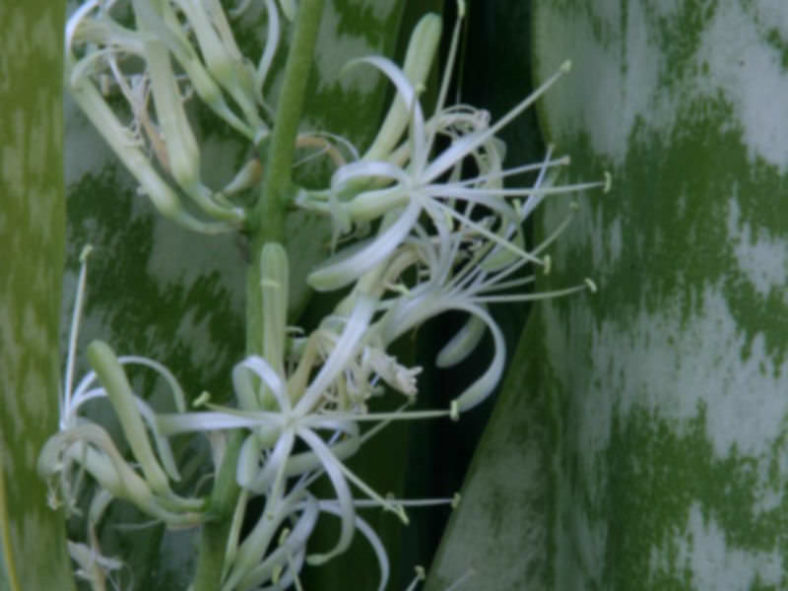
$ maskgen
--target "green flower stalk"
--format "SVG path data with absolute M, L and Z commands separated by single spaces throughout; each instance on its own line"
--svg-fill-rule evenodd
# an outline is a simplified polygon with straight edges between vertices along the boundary
M 487 307 L 490 303 L 534 300 L 596 289 L 591 280 L 550 293 L 523 292 L 538 274 L 551 271 L 547 248 L 566 229 L 569 219 L 540 244 L 530 246 L 522 225 L 541 201 L 554 195 L 609 188 L 609 180 L 571 185 L 557 184 L 559 170 L 570 163 L 549 150 L 542 162 L 505 168 L 505 144 L 496 136 L 570 70 L 568 63 L 498 121 L 470 105 L 446 105 L 461 25 L 455 26 L 434 112 L 427 117 L 418 99 L 432 65 L 441 33 L 440 18 L 429 14 L 415 28 L 403 67 L 378 55 L 352 61 L 347 67 L 373 66 L 393 84 L 397 93 L 371 147 L 356 146 L 326 129 L 297 133 L 306 72 L 319 22 L 319 1 L 301 5 L 279 105 L 264 99 L 262 91 L 283 31 L 294 16 L 294 3 L 282 2 L 283 21 L 273 0 L 263 2 L 268 15 L 267 41 L 256 67 L 242 53 L 219 1 L 133 0 L 134 28 L 115 20 L 116 2 L 92 0 L 73 13 L 67 29 L 68 82 L 72 94 L 163 215 L 197 232 L 249 231 L 253 250 L 249 278 L 248 355 L 230 370 L 234 401 L 217 406 L 205 392 L 190 411 L 175 376 L 157 361 L 137 356 L 117 356 L 108 345 L 95 341 L 86 352 L 92 370 L 73 388 L 79 319 L 86 282 L 85 259 L 79 279 L 61 405 L 60 431 L 44 446 L 38 469 L 52 484 L 53 496 L 75 514 L 90 498 L 86 540 L 70 543 L 79 574 L 98 589 L 121 569 L 117 558 L 102 556 L 95 530 L 113 500 L 126 500 L 151 518 L 172 527 L 203 527 L 203 548 L 193 589 L 241 590 L 299 587 L 302 568 L 323 565 L 348 549 L 357 532 L 368 540 L 380 565 L 380 590 L 386 589 L 390 568 L 383 543 L 358 511 L 378 506 L 408 523 L 407 507 L 456 503 L 456 499 L 393 500 L 374 490 L 347 466 L 347 461 L 392 421 L 458 418 L 492 393 L 504 373 L 505 346 L 502 333 Z M 417 409 L 420 367 L 405 366 L 389 351 L 398 338 L 448 310 L 467 313 L 468 322 L 437 356 L 438 366 L 461 364 L 489 331 L 494 345 L 493 361 L 478 379 L 439 409 Z M 285 206 L 323 214 L 333 225 L 335 252 L 313 270 L 307 281 L 318 292 L 347 288 L 339 304 L 310 332 L 287 323 L 290 275 L 288 256 L 282 245 Z M 254 148 L 271 135 L 266 176 L 256 166 L 244 165 L 222 190 L 208 188 L 200 178 L 200 135 L 189 118 L 189 100 L 200 99 Z M 216 492 L 208 498 L 181 478 L 169 439 L 182 436 L 207 436 L 213 453 Z M 296 143 L 350 155 L 331 159 L 335 168 L 328 186 L 318 189 L 294 186 L 291 171 Z M 133 388 L 125 372 L 132 365 L 156 372 L 169 386 L 176 410 L 158 410 Z M 333 547 L 315 552 L 309 545 L 311 533 L 326 514 L 340 521 L 339 535 Z M 108 401 L 121 427 L 122 444 L 91 418 L 84 406 Z M 230 194 L 263 183 L 261 199 L 244 209 Z M 377 412 L 379 400 L 390 392 L 403 397 L 397 411 Z M 507 188 L 505 180 L 524 172 L 535 174 L 532 185 Z M 330 498 L 316 497 L 312 485 L 324 475 L 333 489 Z M 105 93 L 119 93 L 126 110 L 111 107 Z M 230 522 L 217 524 L 217 502 L 234 510 L 218 516 Z M 249 501 L 259 499 L 263 509 L 254 514 Z

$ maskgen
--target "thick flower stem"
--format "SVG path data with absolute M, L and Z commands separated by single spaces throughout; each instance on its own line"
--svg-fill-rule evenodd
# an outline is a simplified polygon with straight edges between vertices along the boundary
M 260 255 L 263 245 L 268 242 L 283 243 L 285 234 L 285 216 L 287 203 L 291 195 L 291 171 L 295 150 L 295 143 L 303 107 L 306 84 L 313 60 L 315 46 L 325 0 L 301 0 L 296 25 L 289 51 L 271 139 L 267 149 L 264 184 L 260 198 L 249 214 L 248 228 L 251 245 L 251 259 L 247 274 L 247 354 L 262 354 L 262 340 L 263 330 Z M 241 432 L 231 435 L 210 499 L 211 520 L 205 524 L 202 531 L 194 591 L 215 591 L 221 588 L 221 578 L 232 515 L 240 492 L 235 477 L 237 460 L 243 436 Z
M 249 215 L 249 224 L 251 261 L 247 277 L 247 354 L 262 354 L 262 333 L 260 274 L 260 255 L 265 242 L 284 242 L 286 208 L 292 192 L 291 170 L 295 151 L 295 145 L 304 102 L 304 94 L 312 63 L 323 8 L 324 0 L 301 0 L 297 22 L 284 73 L 284 80 L 278 103 L 271 139 L 265 156 L 264 181 L 261 196 Z
M 221 467 L 214 484 L 209 503 L 210 520 L 202 528 L 195 581 L 193 587 L 194 591 L 208 591 L 221 589 L 220 585 L 228 536 L 230 532 L 233 510 L 239 494 L 239 488 L 236 482 L 235 467 L 244 435 L 238 430 L 230 435 Z

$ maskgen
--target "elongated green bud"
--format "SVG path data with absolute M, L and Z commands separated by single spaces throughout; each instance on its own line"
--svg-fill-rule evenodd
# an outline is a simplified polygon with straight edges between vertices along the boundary
M 440 16 L 431 13 L 424 16 L 418 23 L 410 37 L 403 70 L 404 74 L 415 88 L 423 87 L 431 69 L 435 58 L 441 36 L 442 24 Z M 408 106 L 401 97 L 397 96 L 394 100 L 378 133 L 372 145 L 362 159 L 370 161 L 385 159 L 400 139 L 408 124 L 410 116 Z
M 279 243 L 269 242 L 263 246 L 260 259 L 263 325 L 263 356 L 280 377 L 284 377 L 284 356 L 286 344 L 286 329 L 289 283 L 289 267 L 287 254 L 283 246 Z
M 188 19 L 208 70 L 213 78 L 229 93 L 241 108 L 249 123 L 255 126 L 262 123 L 256 112 L 254 84 L 254 69 L 248 61 L 243 59 L 225 17 L 221 5 L 215 0 L 205 0 L 201 3 L 181 0 L 178 4 Z
M 114 408 L 133 455 L 139 463 L 152 490 L 164 496 L 171 496 L 171 492 L 167 476 L 155 456 L 151 445 L 131 387 L 127 377 L 113 350 L 105 342 L 94 341 L 87 347 L 87 357 Z
M 188 189 L 197 184 L 199 175 L 199 148 L 188 121 L 177 84 L 169 55 L 163 43 L 156 41 L 151 41 L 146 44 L 146 55 L 151 81 L 151 88 L 155 104 L 157 117 L 167 149 L 168 165 L 172 175 L 183 188 Z

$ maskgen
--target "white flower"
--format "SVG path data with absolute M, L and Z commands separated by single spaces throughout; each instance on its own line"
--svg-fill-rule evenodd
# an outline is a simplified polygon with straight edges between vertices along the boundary
M 426 121 L 417 96 L 417 89 L 404 71 L 384 57 L 370 57 L 354 61 L 375 66 L 392 81 L 409 119 L 408 132 L 398 147 L 374 162 L 364 159 L 342 166 L 335 172 L 328 193 L 301 191 L 296 202 L 303 207 L 328 212 L 340 223 L 340 232 L 350 231 L 350 223 L 366 223 L 380 218 L 381 225 L 376 237 L 342 250 L 309 275 L 309 283 L 318 290 L 332 290 L 348 285 L 387 259 L 412 232 L 424 214 L 437 227 L 449 219 L 463 227 L 481 231 L 481 225 L 474 221 L 476 212 L 483 210 L 496 218 L 489 226 L 501 228 L 506 236 L 487 230 L 486 237 L 512 253 L 541 266 L 544 262 L 523 250 L 522 221 L 544 195 L 568 193 L 603 186 L 603 182 L 561 186 L 531 186 L 519 188 L 503 188 L 503 179 L 519 173 L 564 165 L 567 159 L 549 160 L 545 163 L 502 169 L 503 143 L 495 136 L 551 87 L 569 68 L 569 62 L 492 126 L 489 122 L 487 113 L 464 105 L 444 107 L 460 28 L 456 28 L 435 114 Z M 469 179 L 462 179 L 462 169 L 469 161 L 476 166 L 479 174 Z M 519 212 L 512 200 L 527 197 L 530 207 Z M 440 136 L 449 139 L 449 144 L 432 157 Z M 405 130 L 393 126 L 393 137 Z M 381 150 L 376 147 L 373 151 L 377 156 Z
M 39 473 L 53 485 L 49 500 L 56 505 L 62 500 L 70 511 L 78 512 L 76 502 L 84 481 L 82 473 L 86 472 L 112 497 L 128 500 L 144 512 L 170 525 L 184 526 L 196 525 L 202 521 L 203 501 L 180 497 L 171 490 L 168 480 L 178 481 L 180 477 L 168 442 L 158 428 L 153 410 L 145 401 L 134 395 L 123 370 L 122 365 L 142 365 L 159 373 L 170 387 L 177 409 L 185 410 L 183 394 L 173 375 L 160 364 L 151 360 L 134 356 L 116 358 L 113 352 L 104 343 L 94 342 L 89 348 L 89 356 L 96 371 L 91 371 L 72 390 L 80 318 L 85 288 L 87 257 L 90 251 L 89 246 L 83 252 L 70 334 L 64 385 L 60 398 L 59 432 L 48 440 L 41 451 L 38 462 Z M 79 414 L 81 407 L 92 400 L 109 399 L 119 419 L 127 441 L 142 473 L 125 459 L 105 429 Z M 156 450 L 151 445 L 147 431 L 152 433 Z

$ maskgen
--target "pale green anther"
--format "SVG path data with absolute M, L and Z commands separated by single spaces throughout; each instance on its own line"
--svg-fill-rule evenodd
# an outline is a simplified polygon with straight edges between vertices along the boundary
M 603 189 L 603 193 L 606 194 L 610 192 L 612 188 L 612 174 L 608 171 L 604 171 Z
M 449 415 L 451 420 L 455 422 L 459 421 L 460 413 L 459 404 L 456 399 L 450 402 L 450 413 Z
M 87 357 L 114 408 L 126 438 L 136 459 L 139 463 L 152 490 L 161 495 L 170 496 L 171 492 L 166 474 L 157 460 L 151 445 L 133 393 L 127 377 L 115 354 L 107 344 L 100 341 L 94 341 L 87 347 Z
M 442 28 L 441 18 L 435 14 L 426 14 L 419 22 L 411 35 L 408 46 L 403 71 L 410 82 L 416 87 L 423 86 L 431 70 L 440 40 Z M 410 110 L 401 97 L 397 96 L 389 110 L 383 123 L 372 145 L 364 156 L 362 160 L 372 161 L 385 159 L 399 141 L 407 127 L 410 117 Z
M 83 264 L 85 263 L 88 257 L 89 257 L 93 250 L 93 246 L 89 244 L 84 246 L 80 254 L 79 259 L 80 263 Z
M 287 253 L 283 246 L 279 243 L 269 242 L 264 245 L 262 251 L 260 259 L 260 270 L 263 307 L 263 357 L 280 376 L 284 376 L 284 359 L 286 344 L 286 329 L 289 283 L 289 267 Z
M 193 408 L 198 408 L 207 405 L 211 399 L 211 394 L 207 391 L 203 391 L 192 403 Z
M 459 505 L 461 501 L 461 495 L 459 492 L 455 492 L 452 498 L 451 505 L 452 509 L 456 509 Z

